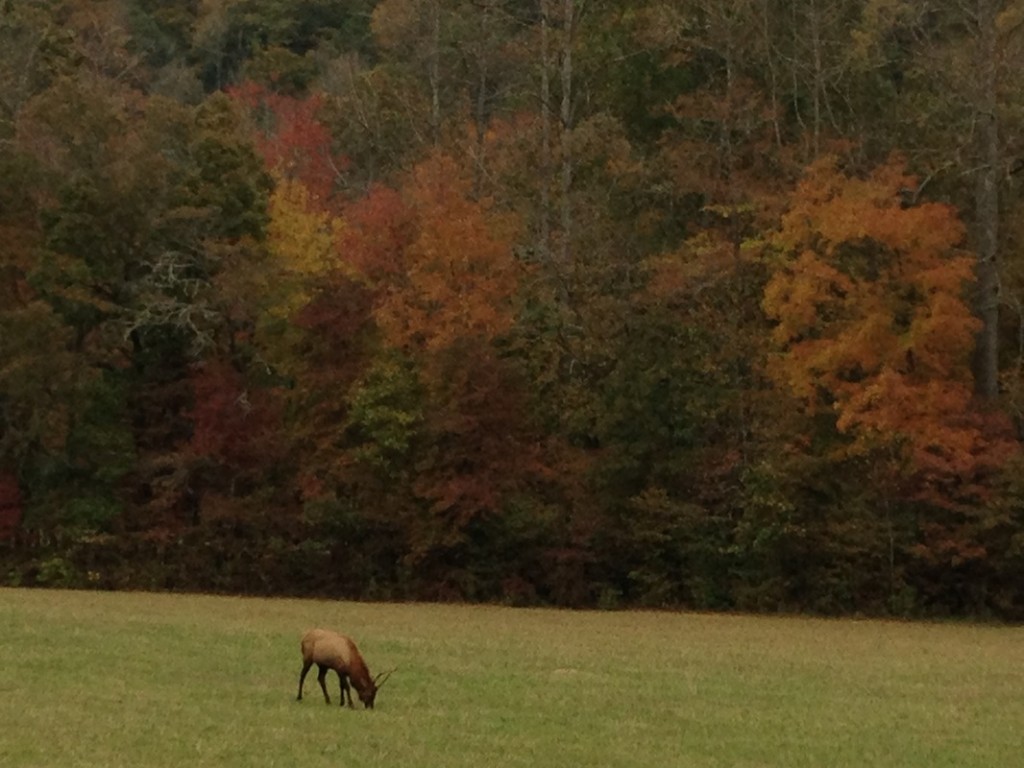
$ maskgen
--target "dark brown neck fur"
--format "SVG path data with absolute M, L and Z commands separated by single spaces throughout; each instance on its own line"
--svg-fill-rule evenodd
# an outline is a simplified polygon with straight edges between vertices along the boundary
M 360 656 L 357 655 L 350 661 L 348 674 L 351 682 L 359 694 L 363 694 L 372 691 L 373 687 L 373 682 L 368 669 L 364 661 Z

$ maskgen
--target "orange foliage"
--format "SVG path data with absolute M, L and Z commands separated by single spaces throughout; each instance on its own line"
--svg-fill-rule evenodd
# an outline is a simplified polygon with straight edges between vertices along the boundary
M 427 402 L 420 440 L 431 447 L 417 461 L 413 490 L 418 500 L 426 503 L 430 515 L 410 521 L 413 557 L 421 556 L 436 546 L 453 546 L 464 534 L 464 528 L 472 519 L 499 512 L 504 497 L 541 471 L 524 413 L 525 404 L 494 344 L 514 322 L 514 303 L 520 268 L 512 252 L 515 230 L 514 221 L 494 211 L 487 200 L 473 200 L 471 183 L 452 158 L 437 154 L 415 168 L 399 192 L 378 188 L 346 210 L 337 251 L 361 276 L 375 296 L 373 317 L 388 346 L 398 349 L 415 362 Z
M 515 228 L 512 221 L 491 211 L 486 201 L 471 200 L 471 185 L 452 159 L 439 154 L 416 167 L 400 199 L 384 190 L 376 190 L 348 216 L 339 249 L 380 290 L 376 318 L 392 346 L 436 352 L 468 339 L 490 340 L 508 330 L 513 320 L 512 300 L 518 280 L 517 265 L 511 249 Z
M 370 285 L 382 286 L 399 277 L 404 272 L 404 253 L 407 243 L 414 235 L 414 213 L 397 191 L 380 185 L 374 185 L 366 195 L 350 204 L 344 211 L 343 224 L 338 233 L 338 251 L 342 259 Z
M 763 295 L 763 308 L 776 323 L 772 336 L 778 351 L 769 365 L 769 374 L 801 400 L 809 412 L 832 409 L 839 430 L 852 436 L 854 452 L 882 445 L 901 445 L 912 472 L 924 483 L 916 492 L 937 498 L 943 485 L 956 482 L 963 494 L 972 494 L 975 473 L 1001 465 L 1012 446 L 972 404 L 970 358 L 979 324 L 960 295 L 972 276 L 972 258 L 959 247 L 965 230 L 951 206 L 935 203 L 901 207 L 900 189 L 917 187 L 899 162 L 892 161 L 864 178 L 850 178 L 840 171 L 834 158 L 827 158 L 809 167 L 772 242 L 782 255 Z

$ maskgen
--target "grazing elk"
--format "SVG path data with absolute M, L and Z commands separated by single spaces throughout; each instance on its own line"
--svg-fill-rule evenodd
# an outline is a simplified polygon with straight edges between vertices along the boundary
M 371 677 L 365 661 L 352 639 L 344 635 L 324 629 L 311 629 L 304 634 L 301 641 L 302 665 L 300 676 L 297 700 L 301 701 L 304 681 L 308 671 L 314 663 L 319 666 L 318 681 L 323 691 L 326 703 L 331 704 L 325 681 L 328 670 L 332 669 L 338 674 L 341 694 L 341 707 L 345 705 L 347 693 L 349 707 L 354 707 L 348 682 L 350 680 L 364 706 L 369 709 L 373 708 L 377 692 L 394 670 Z

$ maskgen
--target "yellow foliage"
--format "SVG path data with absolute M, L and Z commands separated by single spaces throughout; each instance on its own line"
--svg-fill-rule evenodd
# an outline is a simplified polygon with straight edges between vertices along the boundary
M 287 317 L 308 303 L 317 279 L 329 271 L 343 266 L 335 253 L 335 242 L 343 221 L 314 205 L 308 190 L 302 182 L 294 179 L 279 178 L 269 204 L 271 219 L 268 228 L 268 244 L 283 276 L 282 284 L 276 286 L 280 293 L 270 311 L 278 317 Z

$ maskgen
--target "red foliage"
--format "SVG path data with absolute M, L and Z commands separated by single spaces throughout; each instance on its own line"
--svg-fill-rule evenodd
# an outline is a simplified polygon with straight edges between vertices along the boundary
M 446 367 L 447 380 L 434 389 L 435 407 L 427 414 L 427 428 L 435 444 L 442 447 L 421 463 L 415 486 L 416 495 L 429 502 L 433 513 L 458 530 L 476 516 L 499 512 L 502 498 L 508 493 L 522 490 L 525 483 L 545 473 L 538 442 L 532 439 L 523 417 L 526 408 L 521 394 L 511 387 L 501 362 L 484 349 L 470 347 L 462 350 L 462 364 L 456 362 Z
M 407 354 L 416 367 L 426 404 L 412 489 L 418 504 L 425 503 L 430 515 L 413 518 L 409 535 L 413 559 L 460 542 L 470 521 L 500 513 L 505 500 L 544 473 L 538 442 L 530 427 L 525 400 L 511 371 L 497 353 L 497 342 L 513 323 L 515 297 L 522 269 L 512 253 L 517 222 L 494 210 L 489 201 L 475 199 L 465 172 L 450 156 L 434 155 L 411 171 L 399 192 L 379 187 L 346 208 L 338 249 L 341 257 L 373 291 L 373 318 L 386 344 Z
M 376 184 L 366 195 L 347 206 L 344 212 L 345 227 L 339 235 L 338 251 L 342 259 L 374 285 L 385 281 L 399 278 L 405 271 L 404 251 L 410 241 L 415 237 L 415 213 L 396 190 Z
M 300 310 L 295 317 L 296 324 L 304 329 L 316 332 L 318 337 L 328 342 L 331 357 L 320 362 L 335 366 L 339 364 L 338 354 L 355 354 L 359 334 L 366 328 L 370 318 L 372 306 L 371 297 L 363 285 L 340 273 L 334 273 L 324 278 L 317 294 L 310 303 Z
M 334 474 L 339 464 L 338 441 L 347 417 L 348 403 L 345 394 L 364 370 L 367 362 L 366 341 L 367 332 L 372 326 L 373 296 L 366 286 L 339 272 L 333 272 L 323 278 L 313 299 L 295 315 L 294 322 L 307 333 L 301 347 L 301 359 L 296 363 L 301 383 L 288 397 L 301 404 L 301 415 L 290 422 L 291 438 L 301 454 L 298 486 L 304 498 L 314 498 L 323 495 L 331 485 L 325 480 Z
M 303 99 L 299 99 L 270 91 L 263 86 L 247 81 L 229 90 L 229 95 L 250 110 L 259 129 L 254 141 L 268 168 L 284 177 L 301 181 L 310 192 L 311 204 L 326 207 L 332 196 L 336 179 L 349 165 L 348 157 L 332 152 L 332 135 L 318 117 L 323 104 L 322 94 L 315 93 Z
M 22 509 L 19 485 L 16 477 L 12 473 L 0 472 L 0 542 L 12 538 L 20 523 L 22 515 Z
M 273 462 L 276 430 L 279 417 L 277 402 L 267 390 L 250 390 L 245 387 L 241 374 L 228 364 L 218 361 L 210 361 L 194 367 L 191 375 L 195 402 L 190 414 L 193 420 L 192 450 L 199 456 L 217 460 L 240 467 L 251 468 Z

